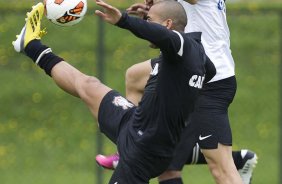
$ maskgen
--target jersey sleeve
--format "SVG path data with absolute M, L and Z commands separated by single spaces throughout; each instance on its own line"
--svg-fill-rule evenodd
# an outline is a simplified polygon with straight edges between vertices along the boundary
M 121 18 L 120 20 L 116 25 L 121 28 L 126 29 L 130 31 L 136 36 L 142 39 L 144 39 L 149 41 L 158 47 L 163 52 L 167 54 L 177 54 L 181 56 L 182 56 L 183 52 L 184 39 L 183 39 L 182 35 L 178 32 L 170 30 L 163 26 L 156 23 L 148 22 L 142 19 L 135 17 L 128 16 L 128 14 L 124 13 L 123 13 Z

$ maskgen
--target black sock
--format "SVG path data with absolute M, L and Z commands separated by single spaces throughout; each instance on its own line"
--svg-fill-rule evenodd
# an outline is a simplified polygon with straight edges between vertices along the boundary
M 244 163 L 241 155 L 241 151 L 232 151 L 232 154 L 235 165 L 237 169 L 237 170 L 242 168 Z M 207 163 L 205 159 L 203 154 L 200 152 L 199 151 L 198 160 L 193 164 L 205 164 Z M 188 163 L 191 163 L 191 159 L 190 162 Z
M 237 170 L 242 168 L 243 166 L 243 160 L 241 154 L 241 150 L 239 151 L 233 151 L 232 154 L 235 165 L 237 169 Z
M 171 179 L 159 182 L 159 184 L 183 184 L 182 178 L 175 178 Z
M 51 71 L 54 66 L 58 63 L 64 60 L 64 59 L 61 58 L 52 53 L 52 50 L 46 46 L 41 44 L 40 40 L 35 40 L 37 39 L 33 40 L 26 46 L 25 50 L 24 50 L 27 56 L 29 57 L 37 64 L 50 76 L 51 76 Z
M 186 164 L 207 164 L 207 163 L 203 154 L 200 150 L 200 149 L 196 144 L 195 147 L 193 149 L 193 153 L 189 155 L 191 155 L 191 157 L 187 160 Z M 243 166 L 243 160 L 241 154 L 241 150 L 239 151 L 232 151 L 232 154 L 235 165 L 237 169 L 237 170 L 242 168 Z

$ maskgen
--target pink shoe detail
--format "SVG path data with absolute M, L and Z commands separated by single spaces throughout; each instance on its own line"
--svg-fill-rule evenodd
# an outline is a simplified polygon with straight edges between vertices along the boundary
M 117 167 L 119 159 L 119 154 L 117 153 L 112 155 L 107 156 L 103 155 L 100 154 L 96 156 L 96 160 L 97 164 L 101 166 L 106 169 L 114 170 Z

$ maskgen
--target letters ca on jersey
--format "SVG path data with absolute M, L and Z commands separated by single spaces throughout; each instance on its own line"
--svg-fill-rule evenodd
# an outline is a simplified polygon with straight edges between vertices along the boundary
M 205 76 L 194 75 L 190 78 L 189 82 L 189 86 L 201 89 L 202 88 L 205 77 Z M 157 63 L 152 70 L 151 69 L 150 75 L 156 76 L 158 74 L 159 68 L 159 64 Z
M 202 88 L 205 77 L 205 76 L 194 75 L 190 78 L 189 83 L 189 84 L 192 88 L 193 87 L 201 89 Z

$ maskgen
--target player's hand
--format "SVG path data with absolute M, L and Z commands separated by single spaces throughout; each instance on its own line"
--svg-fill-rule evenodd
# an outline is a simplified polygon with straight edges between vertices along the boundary
M 120 19 L 122 15 L 122 13 L 116 8 L 108 4 L 101 0 L 96 0 L 96 4 L 102 7 L 104 11 L 103 12 L 99 10 L 97 10 L 96 9 L 95 14 L 100 17 L 105 21 L 111 24 L 116 24 Z
M 148 7 L 149 5 L 149 8 L 153 6 L 154 2 L 154 0 L 144 0 L 144 2 Z
M 144 18 L 147 14 L 150 7 L 149 6 L 142 3 L 137 3 L 130 6 L 130 7 L 126 9 L 127 13 L 130 14 L 138 16 L 141 18 Z

